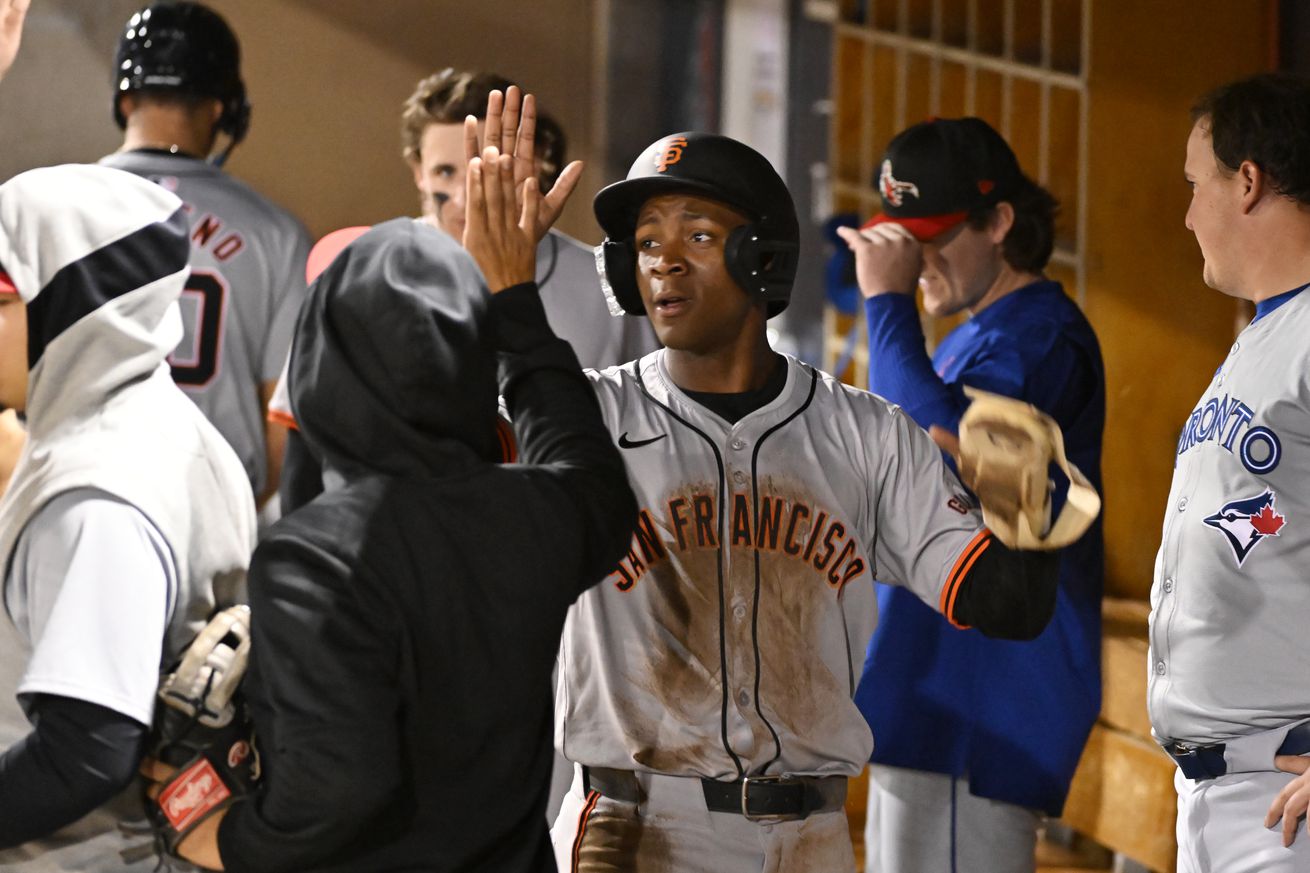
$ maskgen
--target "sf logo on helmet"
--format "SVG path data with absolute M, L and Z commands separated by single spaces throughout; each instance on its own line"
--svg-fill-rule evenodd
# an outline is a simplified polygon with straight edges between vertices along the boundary
M 881 166 L 880 177 L 880 186 L 882 195 L 887 202 L 896 207 L 900 207 L 903 203 L 903 194 L 909 194 L 917 199 L 921 196 L 915 184 L 896 180 L 892 174 L 892 165 L 890 160 L 884 160 Z
M 684 149 L 687 145 L 687 138 L 679 136 L 668 140 L 661 151 L 657 153 L 655 162 L 658 172 L 664 172 L 670 165 L 678 163 L 681 159 Z

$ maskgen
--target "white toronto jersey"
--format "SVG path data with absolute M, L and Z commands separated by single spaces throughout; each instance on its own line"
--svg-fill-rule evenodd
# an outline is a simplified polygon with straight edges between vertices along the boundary
M 109 155 L 100 163 L 149 178 L 184 200 L 191 227 L 191 272 L 179 303 L 183 317 L 184 337 L 169 359 L 174 379 L 238 453 L 256 495 L 262 492 L 266 484 L 265 412 L 260 399 L 261 386 L 278 378 L 289 348 L 296 318 L 306 290 L 305 265 L 309 248 L 309 235 L 295 218 L 242 182 L 206 162 L 190 157 L 139 151 Z
M 854 775 L 861 771 L 873 750 L 870 729 L 852 699 L 878 612 L 872 579 L 905 585 L 936 608 L 946 582 L 971 542 L 987 535 L 977 512 L 962 499 L 963 489 L 929 436 L 895 406 L 787 357 L 786 385 L 776 399 L 731 425 L 674 386 L 659 350 L 623 367 L 590 373 L 607 425 L 623 451 L 641 510 L 629 554 L 602 583 L 584 593 L 570 611 L 562 641 L 557 699 L 557 742 L 565 757 L 583 764 L 717 779 L 767 773 Z
M 1310 293 L 1301 292 L 1246 326 L 1188 419 L 1180 437 L 1151 593 L 1149 707 L 1153 729 L 1159 739 L 1206 743 L 1226 741 L 1310 718 L 1310 652 L 1305 633 L 1310 624 L 1310 457 L 1310 346 Z

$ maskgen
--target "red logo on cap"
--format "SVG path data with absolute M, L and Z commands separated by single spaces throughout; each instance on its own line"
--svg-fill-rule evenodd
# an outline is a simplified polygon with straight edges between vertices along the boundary
M 884 160 L 881 166 L 880 179 L 880 187 L 883 198 L 892 206 L 899 207 L 903 204 L 903 195 L 908 194 L 917 199 L 921 196 L 916 185 L 912 183 L 899 181 L 894 178 L 890 160 Z
M 656 167 L 659 172 L 664 172 L 670 165 L 678 163 L 681 159 L 684 149 L 687 145 L 686 137 L 678 136 L 667 141 L 662 151 L 656 157 Z

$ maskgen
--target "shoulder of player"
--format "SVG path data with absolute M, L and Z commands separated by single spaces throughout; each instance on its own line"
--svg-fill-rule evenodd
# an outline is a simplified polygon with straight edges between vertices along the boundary
M 290 236 L 299 236 L 309 240 L 308 232 L 300 220 L 289 211 L 252 187 L 245 181 L 221 172 L 214 183 L 242 204 L 242 209 L 252 213 L 246 217 L 262 223 L 276 227 L 283 233 Z
M 353 484 L 318 495 L 316 499 L 277 521 L 262 537 L 251 558 L 251 574 L 272 585 L 298 587 L 295 578 L 299 570 L 330 587 L 344 586 L 351 575 L 351 567 L 358 562 L 364 526 L 360 520 L 368 517 L 381 501 L 380 489 L 371 489 Z
M 1024 303 L 1036 304 L 1012 307 L 1006 310 L 1002 319 L 975 326 L 963 349 L 951 342 L 969 323 L 956 328 L 942 343 L 938 353 L 954 348 L 954 353 L 977 358 L 998 356 L 1012 358 L 1015 366 L 1027 372 L 1062 346 L 1070 346 L 1087 350 L 1099 356 L 1099 343 L 1090 324 L 1077 305 L 1055 286 L 1054 292 L 1034 296 Z
M 815 394 L 815 401 L 819 403 L 832 403 L 849 406 L 853 411 L 863 411 L 880 416 L 889 414 L 894 410 L 899 410 L 898 406 L 880 395 L 848 383 L 827 372 L 793 361 L 793 366 L 799 366 L 808 371 L 813 370 L 817 375 Z
M 585 257 L 594 260 L 594 249 L 581 241 L 555 228 L 551 228 L 541 244 L 546 245 L 553 245 L 560 254 L 576 257 Z
M 648 354 L 636 360 L 603 368 L 584 368 L 583 372 L 587 377 L 598 394 L 605 393 L 623 393 L 641 390 L 641 380 L 650 369 L 656 366 L 657 351 Z
M 96 548 L 96 543 L 119 547 L 134 539 L 143 542 L 148 538 L 163 542 L 163 537 L 144 512 L 129 502 L 107 491 L 94 487 L 76 487 L 55 494 L 36 511 L 26 524 L 19 545 L 25 545 L 33 553 L 52 553 L 64 560 L 84 547 Z M 96 535 L 90 538 L 84 535 L 92 532 Z
M 579 281 L 599 286 L 593 249 L 580 241 L 562 232 L 552 228 L 538 245 L 538 264 L 549 271 L 547 280 L 541 290 L 549 297 L 549 293 L 560 287 L 563 296 L 570 300 L 570 307 L 577 303 L 574 297 Z M 600 311 L 605 311 L 602 305 Z M 597 295 L 596 300 L 602 299 Z
M 301 222 L 289 211 L 258 191 L 245 181 L 201 160 L 134 154 L 115 154 L 101 160 L 105 165 L 150 177 L 176 177 L 179 196 L 193 206 L 192 221 L 207 212 L 215 212 L 227 221 L 239 222 L 244 232 L 258 235 L 260 228 L 276 229 L 279 234 L 290 236 L 302 236 L 308 244 L 309 235 Z

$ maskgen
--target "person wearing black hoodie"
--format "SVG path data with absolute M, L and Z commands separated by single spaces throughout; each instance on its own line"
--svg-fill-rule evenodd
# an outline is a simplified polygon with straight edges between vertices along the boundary
M 517 220 L 509 158 L 470 170 L 470 186 L 486 184 L 489 202 L 470 205 L 470 220 L 480 222 L 464 248 L 437 228 L 405 218 L 381 224 L 348 246 L 313 284 L 298 324 L 289 371 L 293 410 L 309 446 L 324 463 L 326 492 L 273 527 L 254 555 L 250 577 L 253 642 L 249 691 L 266 774 L 261 788 L 191 835 L 181 852 L 198 864 L 235 871 L 554 871 L 544 815 L 551 764 L 551 672 L 568 606 L 625 552 L 637 511 L 623 462 L 603 425 L 596 399 L 569 345 L 552 334 L 534 284 L 536 184 L 528 182 L 523 223 Z M 497 430 L 497 363 L 500 388 L 513 418 L 521 464 L 501 464 Z

